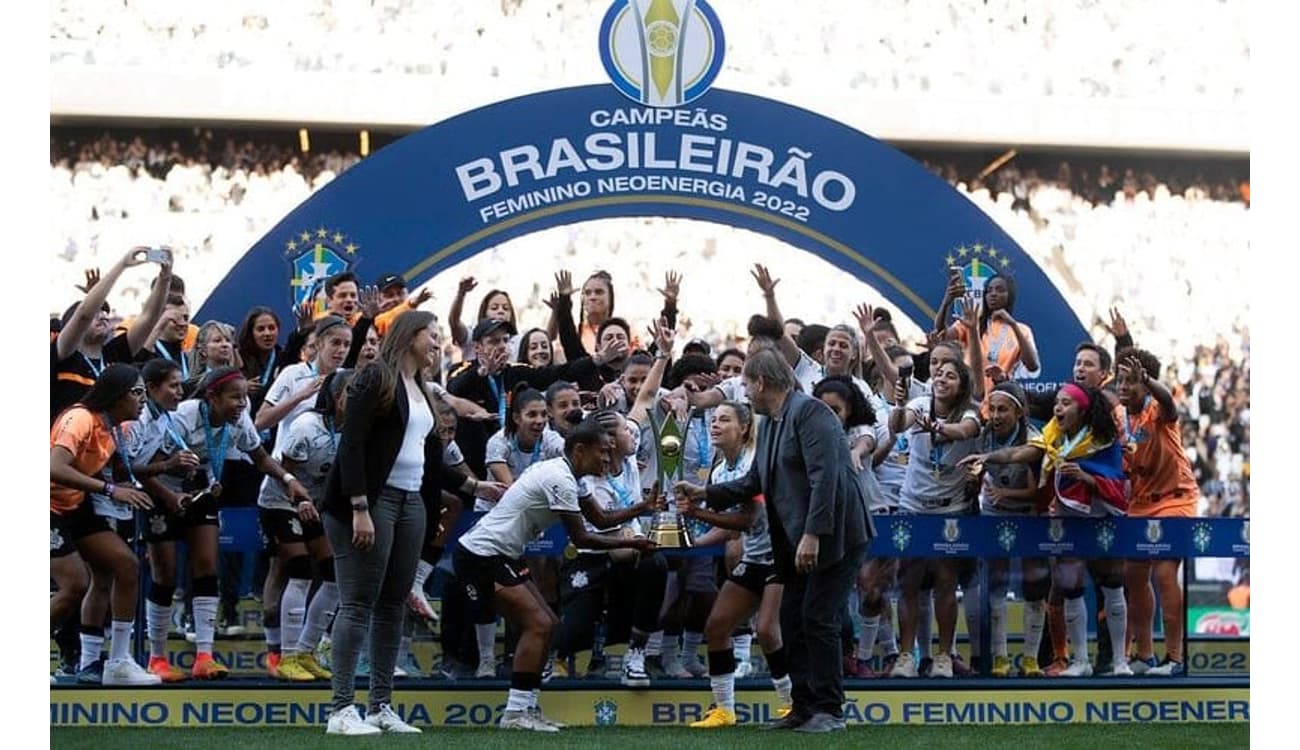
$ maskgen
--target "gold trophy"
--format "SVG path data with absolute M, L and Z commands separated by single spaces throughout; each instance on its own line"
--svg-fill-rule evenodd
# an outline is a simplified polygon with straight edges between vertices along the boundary
M 684 518 L 677 512 L 673 496 L 673 485 L 682 478 L 682 461 L 686 437 L 686 428 L 679 425 L 674 414 L 670 412 L 666 418 L 661 418 L 651 411 L 649 417 L 657 455 L 658 484 L 666 506 L 652 516 L 649 538 L 663 548 L 688 548 L 694 546 Z

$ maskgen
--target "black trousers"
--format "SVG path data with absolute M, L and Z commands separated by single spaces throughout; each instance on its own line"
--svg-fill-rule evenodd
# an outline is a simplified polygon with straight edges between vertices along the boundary
M 789 671 L 792 681 L 793 711 L 808 718 L 815 713 L 825 713 L 842 718 L 844 698 L 842 666 L 843 662 L 840 634 L 844 604 L 856 579 L 856 575 L 866 556 L 868 545 L 864 544 L 847 551 L 843 558 L 832 566 L 807 575 L 795 575 L 786 577 L 780 615 L 783 641 L 788 654 Z

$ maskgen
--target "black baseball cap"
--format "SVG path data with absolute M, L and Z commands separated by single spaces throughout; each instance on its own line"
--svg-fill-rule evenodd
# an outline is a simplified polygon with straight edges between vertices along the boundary
M 405 288 L 407 283 L 403 275 L 390 273 L 380 277 L 377 283 L 378 290 L 383 290 L 393 286 L 399 286 Z
M 477 341 L 500 330 L 505 329 L 512 337 L 517 332 L 514 325 L 508 321 L 504 321 L 488 318 L 480 321 L 473 330 L 472 335 L 472 340 Z
M 709 356 L 711 355 L 711 346 L 704 340 L 700 338 L 696 338 L 689 341 L 683 348 L 683 354 L 691 352 L 697 352 Z

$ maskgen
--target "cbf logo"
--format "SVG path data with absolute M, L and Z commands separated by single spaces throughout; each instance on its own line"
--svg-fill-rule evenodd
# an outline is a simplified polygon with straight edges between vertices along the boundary
M 1096 531 L 1096 542 L 1099 549 L 1104 552 L 1109 552 L 1112 548 L 1116 540 L 1116 532 L 1114 524 L 1109 521 L 1102 521 L 1097 524 Z
M 1003 551 L 1009 552 L 1015 547 L 1018 534 L 1018 530 L 1016 524 L 1011 521 L 1001 521 L 996 528 L 996 539 L 998 544 Z
M 942 534 L 944 540 L 949 543 L 955 543 L 960 539 L 961 533 L 958 519 L 945 519 L 945 522 Z
M 721 69 L 725 52 L 725 39 L 719 19 L 706 0 L 616 0 L 605 14 L 599 34 L 599 49 L 603 65 L 618 91 L 638 103 L 655 107 L 674 107 L 686 104 L 703 95 L 712 84 Z
M 328 278 L 333 275 L 348 270 L 351 264 L 350 258 L 361 248 L 343 233 L 329 230 L 323 226 L 311 231 L 303 230 L 287 241 L 285 253 L 291 268 L 291 283 L 293 304 L 296 308 L 306 301 L 316 301 L 316 314 L 324 310 L 324 300 L 317 298 Z
M 594 715 L 596 726 L 613 726 L 617 724 L 618 716 L 618 707 L 616 702 L 609 698 L 603 698 L 594 704 Z
M 960 268 L 967 289 L 973 293 L 976 299 L 982 299 L 984 288 L 989 279 L 1000 272 L 1004 272 L 1010 267 L 1010 261 L 1005 252 L 993 247 L 976 242 L 970 245 L 961 245 L 951 251 L 945 258 L 946 266 Z
M 1192 536 L 1192 542 L 1195 549 L 1198 553 L 1205 553 L 1210 547 L 1212 540 L 1212 531 L 1210 525 L 1204 522 L 1199 522 L 1193 525 Z
M 1059 543 L 1065 538 L 1065 530 L 1063 520 L 1058 518 L 1054 518 L 1049 522 L 1048 535 L 1051 542 L 1055 543 Z
M 897 551 L 904 551 L 910 546 L 912 539 L 912 533 L 909 522 L 904 521 L 897 521 L 892 524 L 891 531 L 891 540 Z
M 1145 532 L 1145 537 L 1150 544 L 1155 544 L 1161 541 L 1163 534 L 1161 521 L 1157 520 L 1148 520 Z

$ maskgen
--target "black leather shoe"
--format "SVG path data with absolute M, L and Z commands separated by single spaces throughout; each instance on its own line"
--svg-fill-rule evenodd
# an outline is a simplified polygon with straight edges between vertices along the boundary
M 794 729 L 803 725 L 809 718 L 792 711 L 784 717 L 764 725 L 762 730 L 787 730 Z
M 809 719 L 793 730 L 802 733 L 825 733 L 846 730 L 846 724 L 844 720 L 827 713 L 816 713 Z

